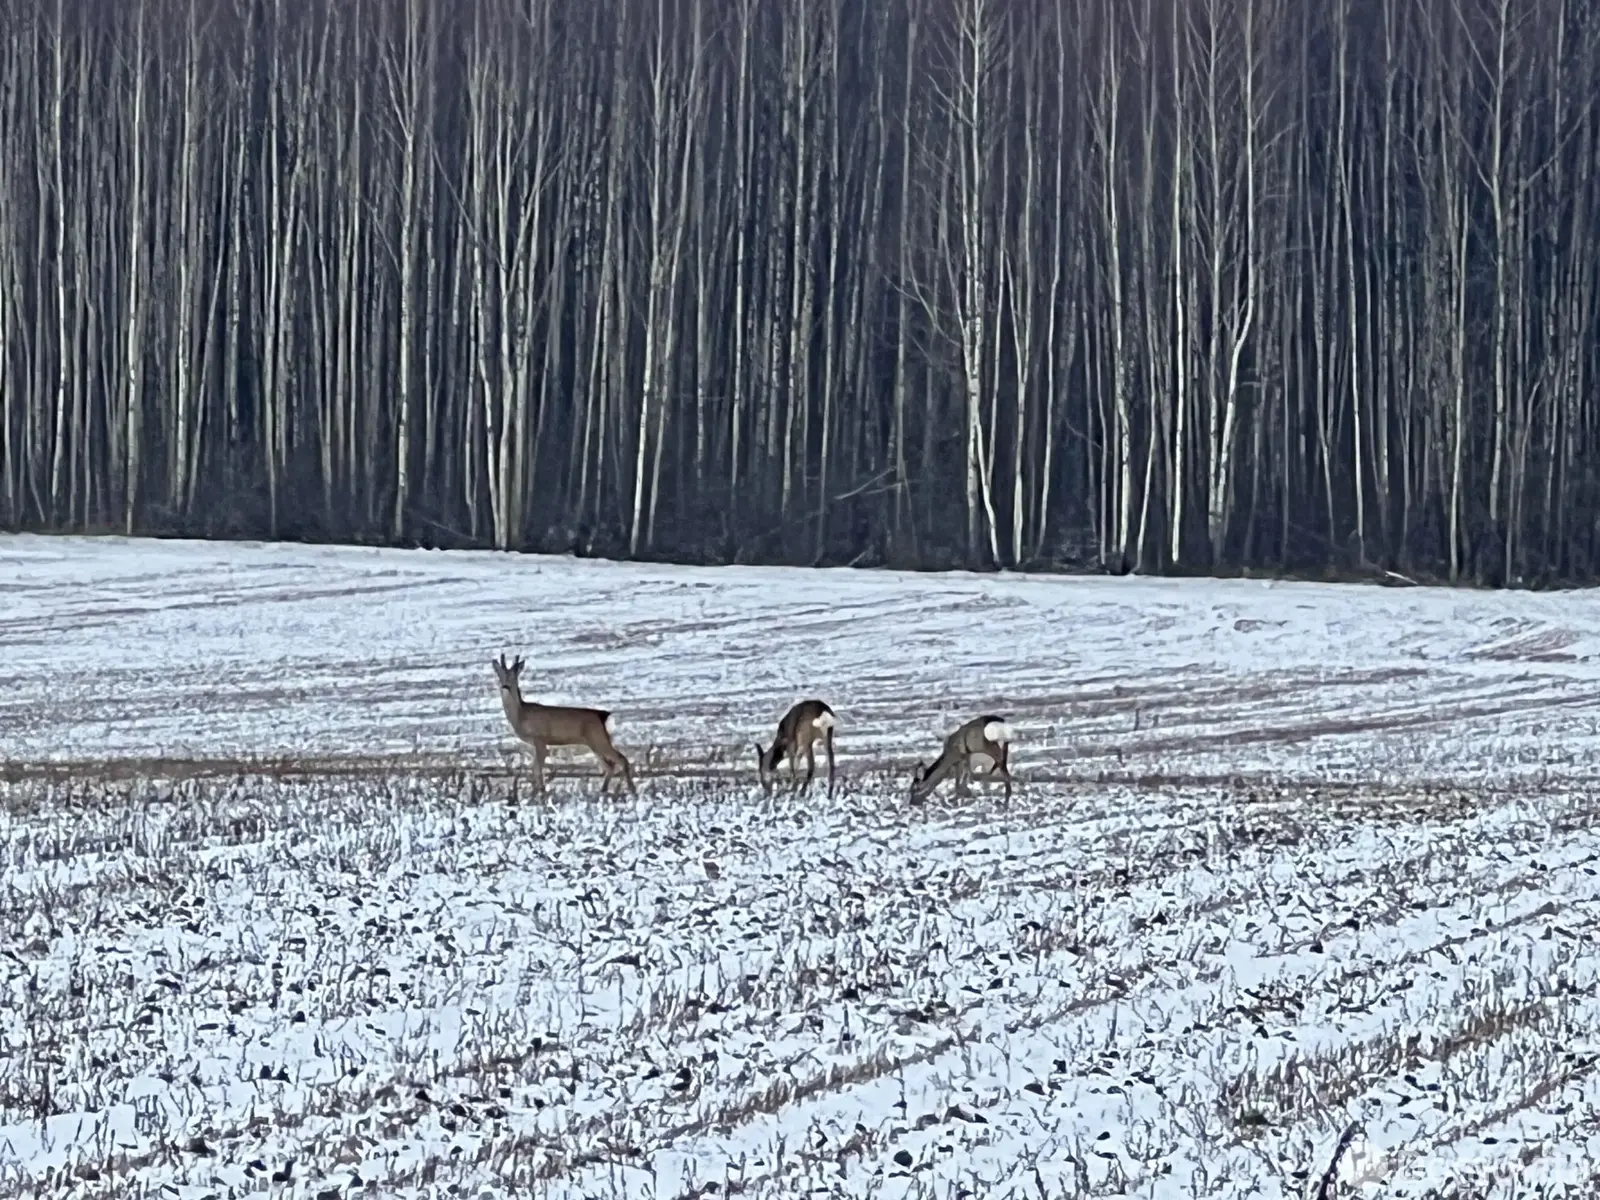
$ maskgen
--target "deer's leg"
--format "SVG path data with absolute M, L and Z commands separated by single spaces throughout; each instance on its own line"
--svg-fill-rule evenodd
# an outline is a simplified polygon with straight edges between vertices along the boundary
M 971 796 L 969 782 L 972 776 L 971 759 L 970 755 L 963 755 L 959 760 L 955 769 L 955 785 L 954 792 L 957 797 L 964 798 Z
M 825 737 L 825 748 L 828 766 L 828 796 L 831 800 L 834 795 L 835 769 L 834 740 L 833 728 L 827 730 Z
M 608 755 L 600 749 L 592 747 L 601 771 L 601 776 L 599 792 L 603 795 L 609 791 L 613 774 L 613 768 Z
M 613 753 L 615 757 L 615 766 L 631 794 L 637 795 L 637 789 L 632 775 L 630 762 L 621 752 L 613 747 Z
M 805 752 L 807 767 L 803 788 L 808 791 L 815 775 L 815 744 L 813 740 L 806 744 Z
M 545 760 L 546 748 L 542 742 L 531 742 L 534 764 L 534 781 L 536 791 L 541 793 L 545 792 Z
M 1007 799 L 1010 795 L 1011 776 L 1007 765 L 1008 749 L 1007 744 L 991 742 L 986 739 L 982 748 L 977 753 L 983 755 L 991 764 L 982 772 L 986 783 L 993 777 L 998 777 L 1005 782 Z
M 620 773 L 625 760 L 609 738 L 599 737 L 588 743 L 590 750 L 595 756 L 601 768 L 602 775 L 600 793 L 607 795 L 614 780 Z
M 992 764 L 984 774 L 994 774 L 1004 780 L 1006 798 L 1011 799 L 1011 773 L 1010 766 L 1006 766 L 1006 757 L 1011 754 L 1011 747 L 1002 742 L 988 742 L 984 753 Z

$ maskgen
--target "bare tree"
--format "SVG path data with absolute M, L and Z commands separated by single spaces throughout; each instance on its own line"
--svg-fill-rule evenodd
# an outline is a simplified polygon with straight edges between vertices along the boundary
M 831 0 L 621 0 L 602 6 L 486 0 L 452 21 L 428 3 L 151 0 L 105 15 L 61 0 L 23 0 L 1 12 L 0 169 L 0 522 L 11 527 L 330 537 L 685 557 L 1151 570 L 1403 566 L 1409 573 L 1496 582 L 1590 579 L 1600 564 L 1595 233 L 1600 213 L 1600 15 L 1573 0 L 1452 0 L 1446 6 L 1082 0 L 895 0 L 865 9 Z

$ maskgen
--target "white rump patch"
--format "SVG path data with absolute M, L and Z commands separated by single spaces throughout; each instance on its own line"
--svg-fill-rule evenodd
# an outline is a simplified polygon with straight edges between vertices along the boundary
M 1013 735 L 1011 728 L 1005 723 L 1001 721 L 991 721 L 984 728 L 984 734 L 987 739 L 993 742 L 1004 745 L 1009 743 Z
M 834 728 L 837 724 L 837 720 L 834 714 L 830 712 L 824 712 L 814 719 L 813 725 L 817 728 L 825 731 Z

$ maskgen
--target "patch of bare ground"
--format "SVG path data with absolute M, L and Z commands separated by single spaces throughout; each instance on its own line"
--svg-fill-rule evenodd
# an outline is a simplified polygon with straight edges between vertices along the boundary
M 1164 710 L 1195 709 L 1217 711 L 1219 707 L 1249 705 L 1269 700 L 1290 708 L 1320 693 L 1340 694 L 1346 689 L 1372 689 L 1429 675 L 1427 669 L 1409 666 L 1335 672 L 1284 671 L 1238 677 L 1219 673 L 1177 673 L 1165 679 L 1130 682 L 1124 674 L 1086 677 L 1074 688 L 1040 694 L 1030 693 L 1014 699 L 990 698 L 993 703 L 1023 714 L 1047 715 L 1060 710 L 1071 715 L 1147 712 L 1158 719 Z
M 1488 789 L 1451 777 L 1420 777 L 1399 781 L 1330 778 L 1317 772 L 1122 770 L 1066 771 L 1047 765 L 1016 769 L 1015 804 L 1024 805 L 1035 792 L 1053 815 L 1084 821 L 1083 798 L 1099 793 L 1223 791 L 1230 802 L 1292 804 L 1314 810 L 1318 804 L 1350 801 L 1407 816 L 1481 811 L 1487 796 L 1562 794 L 1600 786 L 1600 772 L 1509 778 Z M 36 782 L 79 786 L 149 784 L 191 780 L 417 780 L 478 789 L 489 795 L 527 781 L 531 772 L 520 749 L 504 749 L 500 753 L 256 754 L 118 756 L 0 761 L 0 784 Z M 667 746 L 627 747 L 639 778 L 720 787 L 754 785 L 753 753 L 741 744 L 685 751 Z M 915 760 L 914 756 L 841 755 L 837 791 L 903 796 Z M 992 805 L 983 799 L 996 784 L 980 780 L 976 803 L 934 801 L 967 816 L 972 824 L 1018 820 L 1027 809 Z M 599 784 L 599 770 L 573 753 L 551 758 L 551 776 L 586 790 Z M 825 790 L 825 767 L 820 762 L 813 789 Z
M 1261 725 L 1249 728 L 1172 734 L 1132 731 L 1115 743 L 1090 743 L 1055 751 L 1064 757 L 1118 757 L 1129 753 L 1173 755 L 1182 752 L 1269 745 L 1294 745 L 1322 738 L 1447 728 L 1511 715 L 1523 720 L 1540 711 L 1600 709 L 1600 696 L 1587 694 L 1551 695 L 1544 684 L 1531 684 L 1518 688 L 1500 688 L 1498 699 L 1450 703 L 1434 700 L 1424 704 Z
M 1356 810 L 1336 807 L 1355 803 L 1375 819 L 1387 812 L 1402 817 L 1465 815 L 1482 811 L 1485 796 L 1538 796 L 1600 786 L 1600 773 L 1508 779 L 1486 792 L 1453 778 L 1413 779 L 1400 783 L 1236 771 L 1094 771 L 1088 774 L 1037 768 L 1018 774 L 1011 806 L 983 802 L 984 790 L 999 784 L 978 782 L 978 801 L 934 801 L 934 809 L 958 813 L 971 825 L 1027 821 L 1030 804 L 1044 807 L 1053 818 L 1082 823 L 1107 811 L 1084 807 L 1086 797 L 1135 791 L 1180 794 L 1200 792 L 1222 793 L 1224 803 L 1291 805 L 1311 815 L 1332 804 L 1338 816 L 1356 816 Z M 347 780 L 412 781 L 442 784 L 456 794 L 485 797 L 514 793 L 532 799 L 530 770 L 519 750 L 493 757 L 419 752 L 361 755 L 180 755 L 0 761 L 0 784 L 42 783 L 80 788 L 157 785 L 183 781 Z M 638 752 L 631 747 L 637 778 L 718 790 L 755 786 L 754 758 L 733 747 L 684 756 L 656 746 Z M 910 759 L 857 756 L 842 761 L 835 789 L 842 796 L 871 794 L 903 802 L 913 763 Z M 586 792 L 599 788 L 599 769 L 571 756 L 546 766 L 564 796 L 572 786 Z M 1190 796 L 1181 806 L 1211 812 L 1215 801 Z M 825 766 L 820 762 L 812 790 L 826 792 Z
M 1545 626 L 1531 622 L 1511 620 L 1509 624 L 1515 630 L 1503 639 L 1466 651 L 1467 658 L 1481 661 L 1549 663 L 1578 661 L 1578 656 L 1567 649 L 1582 640 L 1577 630 Z

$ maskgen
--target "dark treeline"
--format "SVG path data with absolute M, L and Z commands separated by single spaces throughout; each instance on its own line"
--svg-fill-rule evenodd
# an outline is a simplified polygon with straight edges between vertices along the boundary
M 1495 583 L 1600 575 L 1600 114 L 1600 5 L 1587 0 L 101 0 L 9 0 L 0 19 L 0 524 L 21 527 L 483 545 L 687 559 L 1216 570 L 1381 568 Z

